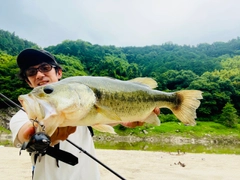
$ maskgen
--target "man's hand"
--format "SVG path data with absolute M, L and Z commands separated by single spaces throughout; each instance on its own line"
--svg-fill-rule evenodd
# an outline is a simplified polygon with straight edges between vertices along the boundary
M 33 134 L 35 133 L 35 128 L 30 120 L 29 122 L 25 123 L 20 129 L 18 133 L 18 138 L 21 143 L 28 142 Z
M 51 145 L 56 145 L 61 140 L 63 141 L 67 139 L 69 135 L 75 132 L 76 131 L 76 127 L 66 126 L 68 127 L 58 127 L 51 137 Z
M 61 127 L 57 128 L 53 135 L 51 137 L 51 145 L 55 145 L 56 144 L 61 140 L 66 140 L 70 134 L 74 133 L 76 131 L 76 127 L 72 127 L 68 126 L 69 127 Z M 33 135 L 35 134 L 35 128 L 30 120 L 29 122 L 25 123 L 21 128 L 18 134 L 18 139 L 19 139 L 21 143 L 28 142 L 32 136 Z
M 152 111 L 157 115 L 161 114 L 160 113 L 160 108 L 156 108 Z
M 121 125 L 129 128 L 134 128 L 138 126 L 142 126 L 146 123 L 145 122 L 137 121 L 135 122 L 127 122 L 121 123 Z
M 146 123 L 145 122 L 138 121 L 134 122 L 125 122 L 120 124 L 122 125 L 129 128 L 134 128 L 138 126 L 142 126 Z M 156 108 L 152 111 L 157 115 L 161 114 L 160 113 L 160 109 L 158 108 Z

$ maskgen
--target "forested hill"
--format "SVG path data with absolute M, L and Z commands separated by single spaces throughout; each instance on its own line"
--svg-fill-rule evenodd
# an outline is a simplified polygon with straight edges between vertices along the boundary
M 16 36 L 14 32 L 12 33 L 0 29 L 0 50 L 7 53 L 7 54 L 12 55 L 16 55 L 22 50 L 29 47 L 33 47 L 38 48 L 37 44 L 31 42 L 20 38 L 17 36 Z
M 111 59 L 112 56 L 114 59 L 127 61 L 129 63 L 136 63 L 141 69 L 141 75 L 145 76 L 147 75 L 151 75 L 155 73 L 161 73 L 165 72 L 170 69 L 175 70 L 190 70 L 199 75 L 200 75 L 207 71 L 212 71 L 216 69 L 221 69 L 221 65 L 218 63 L 220 62 L 215 60 L 224 55 L 227 55 L 227 57 L 232 57 L 236 55 L 240 55 L 240 38 L 234 39 L 226 43 L 220 42 L 213 43 L 212 45 L 206 44 L 200 44 L 197 46 L 181 46 L 174 44 L 170 43 L 166 43 L 162 45 L 157 45 L 141 47 L 125 47 L 105 46 L 93 45 L 90 43 L 79 40 L 75 41 L 65 41 L 60 44 L 46 48 L 47 50 L 52 52 L 55 54 L 59 54 L 72 55 L 81 59 L 82 63 L 84 63 L 89 71 L 93 74 L 92 67 L 94 66 L 102 60 L 107 57 Z
M 45 49 L 53 53 L 58 61 L 64 69 L 64 77 L 80 75 L 107 76 L 125 80 L 141 76 L 146 76 L 154 78 L 158 83 L 158 89 L 165 91 L 174 91 L 184 89 L 198 89 L 203 91 L 204 98 L 198 112 L 198 119 L 208 120 L 219 119 L 223 109 L 228 107 L 239 116 L 240 112 L 240 103 L 238 100 L 240 96 L 240 37 L 226 42 L 216 42 L 212 44 L 200 44 L 196 46 L 182 46 L 168 42 L 161 45 L 156 45 L 141 47 L 125 47 L 103 46 L 80 40 L 72 41 L 66 40 L 55 46 L 50 46 Z M 30 90 L 25 84 L 18 80 L 15 74 L 18 72 L 15 60 L 18 53 L 23 49 L 32 47 L 39 48 L 36 44 L 20 38 L 14 34 L 6 31 L 0 30 L 0 80 L 1 92 L 5 94 L 17 102 L 18 95 L 26 93 Z M 0 102 L 1 107 L 5 106 L 4 102 Z

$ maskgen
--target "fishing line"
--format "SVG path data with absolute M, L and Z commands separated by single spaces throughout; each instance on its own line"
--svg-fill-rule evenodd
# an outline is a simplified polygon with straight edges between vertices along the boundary
M 8 106 L 11 107 L 11 105 L 6 102 L 2 97 L 1 100 L 1 101 Z
M 93 156 L 87 152 L 87 151 L 83 149 L 79 146 L 78 146 L 74 143 L 71 141 L 67 139 L 65 140 L 75 147 L 88 156 L 101 165 L 111 172 L 118 177 L 123 180 L 127 180 L 121 176 L 117 173 L 101 162 Z M 25 110 L 20 106 L 7 97 L 1 93 L 0 92 L 0 96 L 1 96 L 6 99 L 10 102 L 15 106 L 17 107 L 25 112 Z M 36 121 L 38 120 L 33 120 Z
M 7 97 L 1 93 L 0 92 L 0 96 L 1 96 L 6 99 L 11 103 L 20 109 L 24 111 L 25 111 L 22 107 L 17 104 Z M 11 107 L 10 104 L 9 106 Z M 5 101 L 4 100 L 4 102 L 5 102 Z M 7 103 L 7 105 L 8 105 L 8 104 Z

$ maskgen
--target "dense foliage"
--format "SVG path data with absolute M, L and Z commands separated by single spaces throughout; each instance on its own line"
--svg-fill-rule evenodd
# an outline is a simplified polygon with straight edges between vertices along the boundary
M 0 50 L 5 52 L 10 55 L 16 55 L 22 50 L 26 48 L 31 48 L 29 47 L 35 48 L 39 48 L 36 44 L 26 40 L 21 39 L 17 36 L 16 36 L 14 32 L 13 33 L 7 32 L 9 31 L 4 31 L 0 29 Z
M 234 123 L 238 122 L 238 117 L 240 113 L 240 103 L 238 100 L 240 97 L 240 37 L 225 43 L 223 42 L 216 42 L 212 44 L 200 44 L 196 46 L 181 46 L 170 43 L 141 47 L 122 47 L 94 45 L 88 42 L 80 40 L 73 41 L 67 40 L 55 46 L 50 46 L 45 49 L 53 53 L 58 61 L 64 69 L 64 77 L 80 75 L 107 76 L 125 80 L 137 77 L 144 76 L 152 77 L 157 81 L 159 90 L 166 91 L 174 91 L 184 89 L 195 89 L 202 90 L 204 98 L 198 111 L 198 120 L 211 121 L 218 121 L 227 116 L 226 109 L 230 109 L 234 114 Z M 20 81 L 16 76 L 18 69 L 15 60 L 18 53 L 23 49 L 32 47 L 39 48 L 36 44 L 19 38 L 15 34 L 0 30 L 0 82 L 1 92 L 17 102 L 17 95 L 26 93 L 30 90 L 25 83 Z M 0 102 L 1 108 L 6 106 L 1 100 Z M 168 113 L 168 111 L 163 109 L 162 114 Z M 171 118 L 166 118 L 168 122 Z

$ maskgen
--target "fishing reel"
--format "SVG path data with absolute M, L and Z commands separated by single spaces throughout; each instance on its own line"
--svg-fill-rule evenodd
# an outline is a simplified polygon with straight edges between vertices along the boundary
M 49 147 L 51 142 L 50 137 L 46 134 L 45 133 L 45 126 L 38 121 L 36 120 L 32 120 L 33 124 L 34 127 L 37 128 L 34 123 L 37 123 L 40 128 L 40 131 L 32 135 L 32 136 L 29 141 L 30 142 L 24 142 L 21 148 L 21 150 L 26 150 L 30 153 L 38 153 L 42 155 L 46 154 L 46 152 L 48 148 Z
M 32 120 L 33 122 L 33 127 L 35 122 L 36 123 L 39 125 L 38 128 L 40 127 L 41 128 L 39 132 L 35 133 L 30 139 L 29 142 L 24 142 L 20 150 L 19 154 L 21 154 L 21 150 L 27 150 L 30 154 L 34 153 L 36 158 L 37 157 L 39 156 L 39 161 L 40 161 L 42 156 L 46 154 L 54 158 L 56 158 L 58 165 L 58 160 L 73 166 L 77 164 L 78 164 L 78 158 L 70 153 L 62 150 L 58 148 L 59 149 L 53 148 L 55 147 L 50 146 L 51 142 L 51 140 L 49 136 L 45 133 L 45 126 L 38 121 L 36 120 Z
M 26 143 L 26 142 L 22 144 L 21 150 L 26 150 L 30 153 L 38 153 L 43 155 L 47 153 L 46 152 L 48 148 L 49 147 L 51 142 L 50 137 L 43 132 L 37 132 L 39 133 L 36 133 L 30 138 L 29 142 Z

